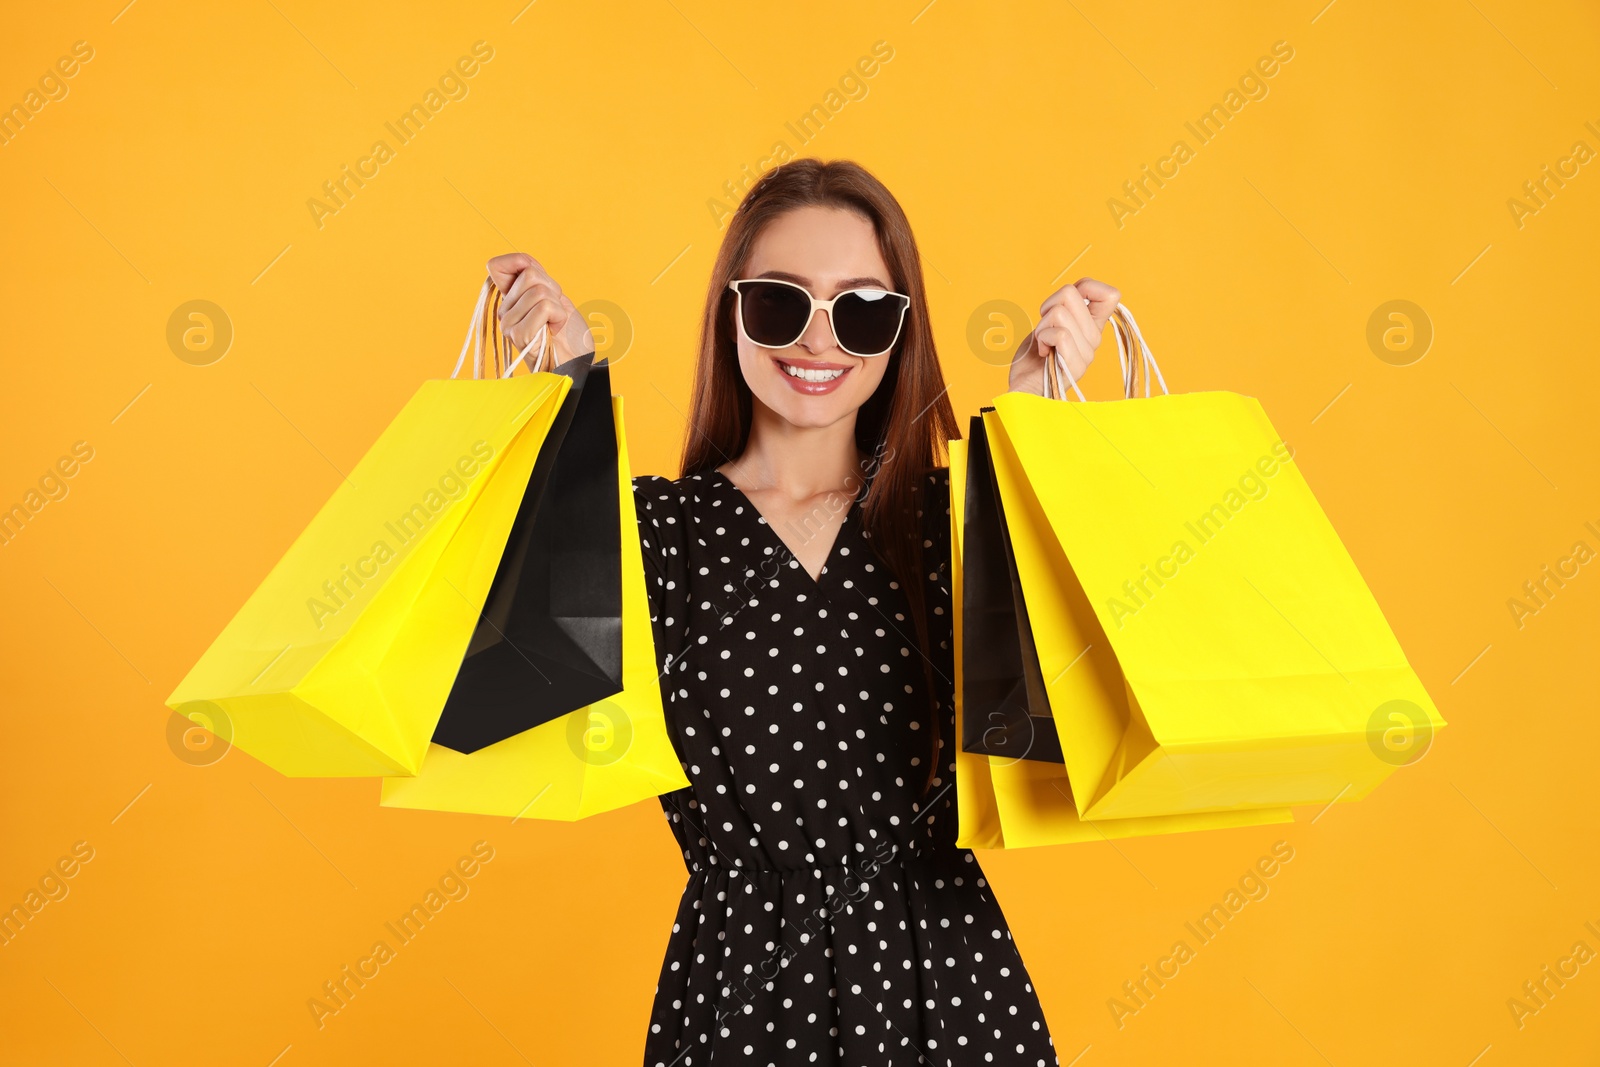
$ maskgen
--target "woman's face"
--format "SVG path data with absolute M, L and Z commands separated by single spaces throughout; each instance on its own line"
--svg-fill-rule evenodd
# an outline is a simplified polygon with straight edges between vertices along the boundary
M 806 330 L 796 343 L 784 349 L 767 349 L 745 338 L 735 322 L 734 329 L 742 375 L 758 402 L 796 427 L 824 427 L 851 416 L 867 401 L 884 377 L 890 354 L 863 359 L 838 348 L 827 313 L 814 311 Z M 790 210 L 772 220 L 756 238 L 742 278 L 772 277 L 802 285 L 817 299 L 826 300 L 847 289 L 869 287 L 894 290 L 889 270 L 882 257 L 872 222 L 858 213 L 838 208 L 809 206 Z M 805 381 L 790 370 L 807 370 L 812 378 L 838 373 L 828 381 Z

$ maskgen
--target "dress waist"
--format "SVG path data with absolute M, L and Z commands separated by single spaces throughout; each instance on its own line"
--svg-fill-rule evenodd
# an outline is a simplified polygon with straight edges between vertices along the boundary
M 962 849 L 914 848 L 902 846 L 889 853 L 864 853 L 848 860 L 824 857 L 813 863 L 779 867 L 761 867 L 742 862 L 733 862 L 719 855 L 713 855 L 710 862 L 695 860 L 688 864 L 691 878 L 731 877 L 761 875 L 791 876 L 818 873 L 853 872 L 859 877 L 869 878 L 885 865 L 941 865 L 959 861 Z

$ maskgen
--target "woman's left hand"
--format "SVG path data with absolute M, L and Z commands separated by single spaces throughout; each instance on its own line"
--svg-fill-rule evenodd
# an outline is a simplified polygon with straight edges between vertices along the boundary
M 1041 306 L 1039 323 L 1020 345 L 1010 366 L 1009 383 L 1010 390 L 1043 395 L 1045 361 L 1053 350 L 1059 350 L 1064 357 L 1073 382 L 1080 380 L 1091 364 L 1105 327 L 1120 299 L 1120 290 L 1092 278 L 1084 278 L 1051 294 Z

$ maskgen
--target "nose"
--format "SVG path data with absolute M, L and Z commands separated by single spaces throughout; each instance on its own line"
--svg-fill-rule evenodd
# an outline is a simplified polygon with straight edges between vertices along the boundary
M 836 341 L 827 312 L 819 308 L 814 311 L 811 321 L 797 343 L 813 355 L 824 353 L 837 346 Z

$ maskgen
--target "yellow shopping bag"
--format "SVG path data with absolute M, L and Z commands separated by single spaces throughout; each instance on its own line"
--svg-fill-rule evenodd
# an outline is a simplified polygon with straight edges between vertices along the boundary
M 214 730 L 224 724 L 232 743 L 288 776 L 371 776 L 413 772 L 419 767 L 475 627 L 536 459 L 572 382 L 564 375 L 536 373 L 504 379 L 429 381 L 412 397 L 167 700 L 169 706 Z M 481 372 L 487 287 L 474 314 L 457 372 L 476 336 L 475 373 Z
M 1038 658 L 1079 817 L 1100 820 L 1356 800 L 1421 752 L 1443 723 L 1366 585 L 1257 400 L 1230 393 L 1149 396 L 1150 374 L 1161 375 L 1132 318 L 1120 309 L 1115 321 L 1127 395 L 1142 367 L 1146 397 L 1102 403 L 1075 403 L 1015 393 L 1000 396 L 984 420 L 1001 497 L 1011 531 Z
M 385 777 L 381 802 L 385 806 L 571 821 L 620 807 L 689 785 L 668 734 L 660 690 L 624 434 L 621 397 L 614 397 L 622 536 L 623 688 L 620 694 L 466 755 L 436 744 L 430 747 L 418 773 L 409 777 Z
M 956 783 L 958 807 L 958 846 L 974 848 L 1015 848 L 1293 821 L 1288 808 L 1267 808 L 1229 812 L 1208 812 L 1134 818 L 1088 820 L 1080 818 L 1065 764 L 987 755 L 967 751 L 959 742 L 964 735 L 963 613 L 964 507 L 969 442 L 958 440 L 949 443 L 952 581 L 955 639 L 955 689 Z M 1012 528 L 1013 545 L 1027 534 L 1025 528 Z

